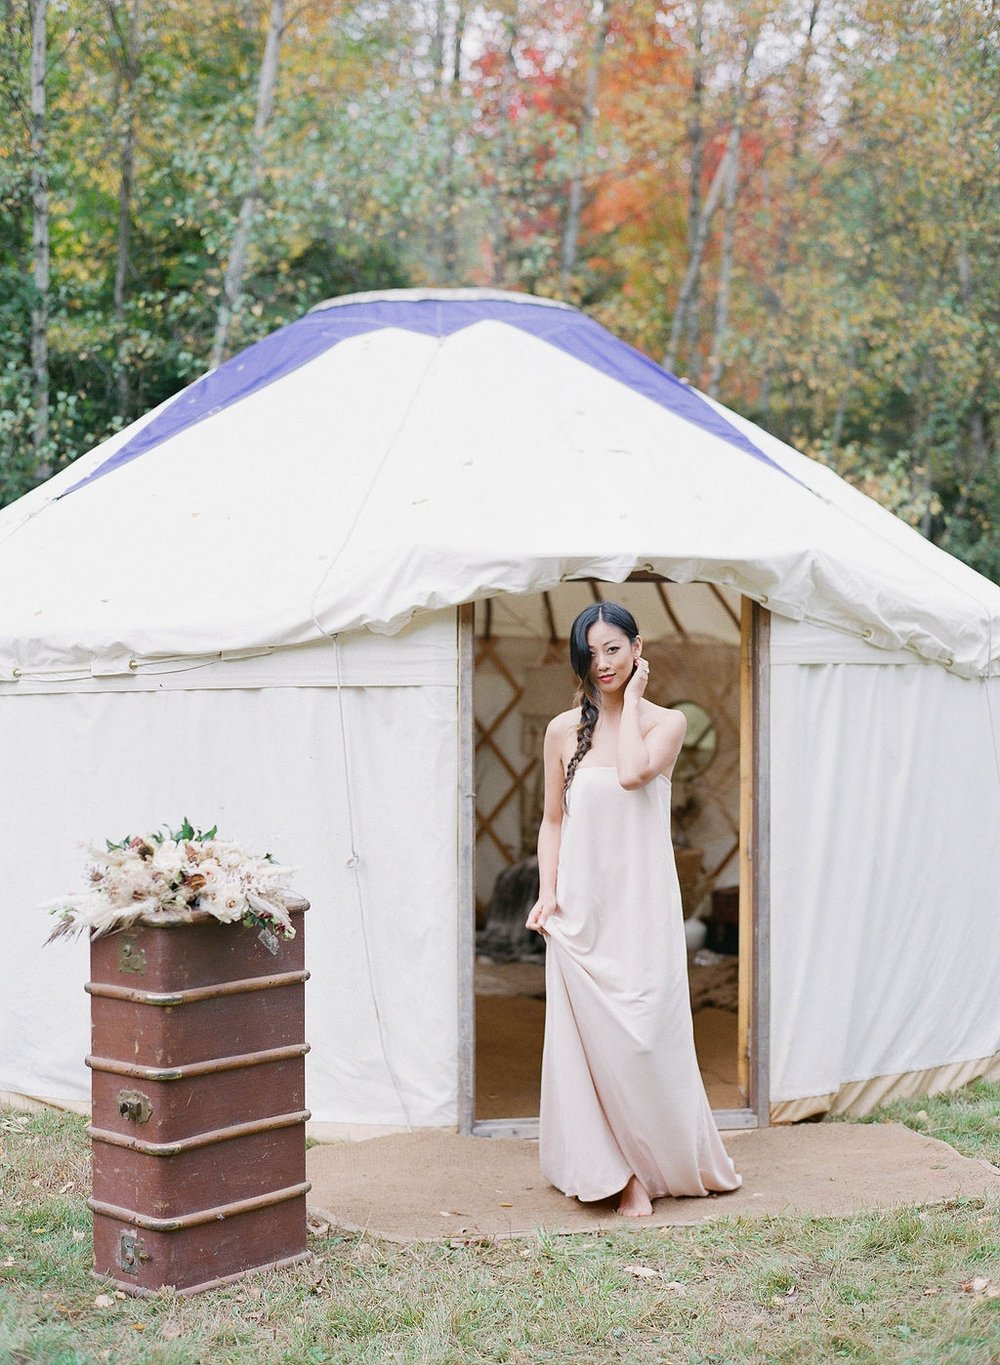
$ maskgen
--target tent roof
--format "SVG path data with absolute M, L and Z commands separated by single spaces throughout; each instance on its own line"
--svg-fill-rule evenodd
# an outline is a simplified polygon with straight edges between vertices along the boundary
M 0 680 L 39 673 L 86 674 L 141 669 L 144 660 L 288 646 L 363 627 L 392 632 L 417 612 L 504 593 L 538 592 L 567 579 L 590 577 L 619 582 L 636 570 L 722 585 L 761 600 L 778 613 L 842 630 L 889 649 L 906 648 L 970 677 L 1000 657 L 1000 589 L 944 554 L 833 474 L 672 376 L 580 312 L 551 300 L 479 290 L 395 291 L 330 300 L 230 360 L 0 514 Z

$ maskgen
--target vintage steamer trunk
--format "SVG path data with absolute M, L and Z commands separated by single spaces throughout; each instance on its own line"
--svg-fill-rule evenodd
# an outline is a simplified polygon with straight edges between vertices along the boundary
M 193 921 L 139 926 L 91 940 L 92 1053 L 86 1060 L 92 1071 L 93 1198 L 95 1271 L 115 1278 L 125 1290 L 142 1295 L 170 1285 L 187 1294 L 214 1287 L 250 1270 L 285 1266 L 306 1256 L 306 1216 L 304 1066 L 304 900 L 291 905 L 296 936 L 289 940 L 196 912 Z

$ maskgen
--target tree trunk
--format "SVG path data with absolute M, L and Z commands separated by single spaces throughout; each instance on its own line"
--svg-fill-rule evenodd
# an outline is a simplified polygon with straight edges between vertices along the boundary
M 822 0 L 813 0 L 810 8 L 796 87 L 795 109 L 789 159 L 789 174 L 784 193 L 784 211 L 780 223 L 771 283 L 765 287 L 765 306 L 768 317 L 772 324 L 777 320 L 783 306 L 784 282 L 788 267 L 793 224 L 792 203 L 797 186 L 803 155 L 803 146 L 808 100 L 808 84 L 809 64 L 815 48 L 815 36 Z M 768 412 L 773 361 L 772 352 L 767 350 L 761 384 L 760 405 L 761 414 Z M 773 324 L 769 330 L 773 334 Z
M 987 436 L 983 410 L 980 406 L 971 414 L 969 427 L 972 449 L 972 455 L 960 481 L 960 494 L 950 514 L 952 519 L 960 520 L 965 514 L 975 482 L 985 467 L 990 456 L 990 443 Z M 963 239 L 958 250 L 957 259 L 960 297 L 966 314 L 971 315 L 973 296 L 972 266 L 967 244 Z
M 284 30 L 285 0 L 272 0 L 267 37 L 259 77 L 255 119 L 251 145 L 248 184 L 242 200 L 229 260 L 224 279 L 210 363 L 212 368 L 217 367 L 225 357 L 230 326 L 238 311 L 241 300 L 243 280 L 251 235 L 260 197 L 260 188 L 263 176 L 265 138 L 272 115 L 280 46 Z
M 569 188 L 567 210 L 563 235 L 560 278 L 560 291 L 567 294 L 576 264 L 589 134 L 596 114 L 596 100 L 601 65 L 606 45 L 613 0 L 601 0 L 601 6 L 594 25 L 581 118 L 577 134 L 577 147 L 576 164 Z
M 689 253 L 696 236 L 702 205 L 702 185 L 705 137 L 703 116 L 704 110 L 705 59 L 704 50 L 704 0 L 696 0 L 694 11 L 691 113 L 688 123 L 688 137 L 690 149 L 690 163 L 688 217 L 688 239 Z M 687 315 L 686 342 L 688 353 L 693 353 L 698 344 L 699 328 L 699 299 L 701 278 L 700 262 L 695 274 Z
M 735 206 L 738 184 L 742 129 L 738 129 L 736 143 L 725 192 L 722 249 L 720 273 L 716 303 L 715 327 L 708 393 L 717 398 L 723 369 L 723 351 L 728 330 L 729 296 L 732 265 Z
M 723 189 L 730 175 L 731 167 L 736 155 L 741 136 L 741 123 L 736 123 L 730 133 L 725 150 L 713 176 L 708 193 L 702 206 L 694 238 L 690 246 L 688 265 L 673 318 L 668 349 L 663 362 L 665 368 L 673 370 L 681 337 L 694 294 L 695 287 L 710 226 Z
M 121 25 L 119 7 L 110 0 L 106 0 L 109 21 L 120 49 L 119 70 L 123 92 L 124 124 L 120 148 L 118 208 L 118 233 L 113 298 L 113 313 L 118 341 L 118 369 L 116 381 L 119 416 L 128 419 L 130 402 L 128 364 L 123 360 L 121 351 L 125 328 L 125 310 L 130 262 L 131 230 L 131 202 L 134 182 L 137 121 L 136 84 L 140 75 L 141 17 L 142 0 L 136 0 L 128 15 L 127 28 Z
M 831 459 L 835 462 L 843 440 L 843 430 L 854 380 L 854 370 L 858 355 L 858 341 L 852 338 L 849 343 L 845 359 L 841 368 L 842 380 L 831 429 L 829 452 Z
M 30 70 L 30 121 L 33 276 L 34 291 L 31 313 L 31 355 L 33 379 L 34 418 L 33 441 L 37 469 L 40 474 L 47 474 L 47 449 L 49 437 L 49 365 L 47 339 L 49 296 L 49 205 L 46 157 L 46 24 L 48 0 L 32 0 L 32 40 Z
M 503 283 L 506 269 L 508 237 L 504 201 L 504 168 L 510 164 L 507 152 L 509 142 L 508 119 L 511 87 L 518 80 L 514 55 L 517 37 L 518 17 L 516 9 L 506 18 L 506 51 L 498 98 L 498 123 L 493 149 L 494 187 L 491 239 L 492 259 L 492 282 L 495 287 Z
M 435 88 L 439 88 L 445 83 L 444 62 L 446 18 L 446 0 L 436 0 L 435 13 L 435 25 L 431 45 L 430 58 Z
M 672 371 L 676 363 L 682 334 L 695 298 L 699 273 L 711 223 L 722 193 L 734 169 L 739 153 L 744 118 L 749 95 L 748 82 L 749 69 L 756 46 L 758 31 L 756 27 L 747 35 L 733 118 L 733 123 L 724 152 L 716 169 L 700 212 L 689 250 L 688 264 L 673 317 L 668 347 L 663 363 L 665 368 Z
M 455 177 L 456 158 L 454 116 L 454 108 L 460 87 L 462 50 L 468 5 L 467 0 L 460 0 L 457 11 L 449 66 L 440 73 L 445 87 L 448 136 L 445 171 L 445 214 L 441 238 L 443 273 L 446 282 L 455 284 L 458 266 L 457 199 Z M 440 29 L 440 44 L 443 63 L 445 49 L 444 32 Z

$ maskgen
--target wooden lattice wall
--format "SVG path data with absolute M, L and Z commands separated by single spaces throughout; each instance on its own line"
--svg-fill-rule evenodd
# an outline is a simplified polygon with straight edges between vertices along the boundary
M 541 812 L 542 783 L 541 756 L 543 729 L 552 715 L 572 705 L 573 687 L 565 642 L 518 638 L 481 638 L 477 641 L 475 690 L 477 805 L 476 885 L 478 916 L 485 912 L 497 874 L 533 851 Z M 699 899 L 714 886 L 736 884 L 739 826 L 739 673 L 737 645 L 687 638 L 676 643 L 646 645 L 651 667 L 649 699 L 667 706 L 686 699 L 701 705 L 715 724 L 717 745 L 714 757 L 703 773 L 685 783 L 674 781 L 674 839 L 702 848 L 702 874 L 695 893 Z

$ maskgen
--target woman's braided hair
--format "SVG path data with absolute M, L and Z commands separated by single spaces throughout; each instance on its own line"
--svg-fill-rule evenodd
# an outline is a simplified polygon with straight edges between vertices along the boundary
M 631 642 L 638 638 L 639 632 L 635 619 L 627 609 L 614 602 L 600 602 L 585 608 L 576 618 L 571 628 L 569 644 L 571 666 L 578 679 L 578 686 L 573 705 L 580 705 L 581 719 L 577 729 L 577 747 L 567 766 L 563 789 L 563 810 L 567 809 L 568 791 L 579 764 L 592 747 L 594 730 L 600 715 L 599 697 L 591 677 L 591 656 L 587 637 L 592 626 L 599 620 L 624 631 Z

